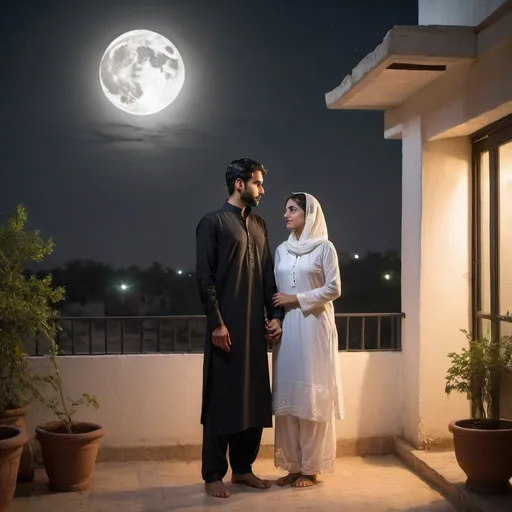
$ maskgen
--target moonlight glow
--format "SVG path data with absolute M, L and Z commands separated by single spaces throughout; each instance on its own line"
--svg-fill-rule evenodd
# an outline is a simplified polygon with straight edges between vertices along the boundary
M 117 38 L 108 46 L 101 60 L 99 71 L 100 84 L 105 95 L 117 108 L 134 115 L 149 115 L 157 113 L 171 104 L 176 98 L 182 89 L 185 78 L 185 69 L 182 57 L 175 45 L 160 34 L 146 30 L 135 30 L 126 33 Z

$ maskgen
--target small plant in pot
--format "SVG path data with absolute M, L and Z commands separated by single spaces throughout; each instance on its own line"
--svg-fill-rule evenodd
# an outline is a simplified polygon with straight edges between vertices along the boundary
M 465 394 L 472 404 L 475 412 L 474 417 L 450 422 L 449 429 L 454 438 L 454 446 L 457 462 L 467 477 L 466 486 L 474 492 L 483 493 L 496 493 L 507 492 L 510 487 L 509 481 L 512 477 L 512 421 L 500 418 L 500 381 L 505 371 L 512 366 L 512 340 L 510 336 L 504 336 L 496 342 L 484 337 L 480 339 L 473 339 L 467 331 L 463 331 L 469 342 L 469 348 L 463 348 L 460 354 L 452 353 L 448 354 L 452 364 L 447 373 L 445 390 L 448 395 L 454 391 Z
M 36 426 L 36 438 L 40 442 L 43 461 L 51 489 L 62 492 L 82 491 L 89 487 L 97 457 L 100 440 L 104 435 L 104 431 L 101 426 L 90 422 L 73 421 L 73 417 L 79 407 L 84 406 L 99 409 L 99 404 L 97 398 L 86 393 L 76 400 L 65 396 L 63 385 L 58 363 L 59 348 L 53 339 L 49 339 L 50 343 L 49 355 L 53 370 L 53 374 L 44 376 L 34 375 L 32 379 L 34 396 L 41 402 L 56 416 L 57 420 Z M 49 387 L 57 394 L 57 398 L 49 398 L 44 391 L 44 387 Z
M 41 329 L 46 329 L 56 315 L 51 306 L 63 298 L 63 289 L 53 289 L 50 276 L 40 279 L 26 272 L 26 267 L 31 264 L 40 262 L 53 252 L 53 242 L 49 240 L 45 241 L 37 230 L 31 231 L 26 229 L 27 213 L 21 204 L 4 224 L 0 225 L 0 425 L 7 425 L 16 427 L 26 434 L 25 416 L 29 408 L 30 394 L 29 390 L 26 345 L 34 340 Z M 26 435 L 18 472 L 18 481 L 29 481 L 33 479 L 34 471 L 34 457 Z M 0 481 L 0 490 L 4 488 Z

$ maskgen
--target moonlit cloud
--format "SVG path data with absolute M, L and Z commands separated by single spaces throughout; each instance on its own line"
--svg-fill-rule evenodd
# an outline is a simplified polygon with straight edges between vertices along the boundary
M 117 146 L 139 148 L 147 146 L 163 148 L 204 147 L 211 147 L 222 142 L 222 135 L 212 130 L 202 130 L 184 123 L 167 126 L 149 128 L 129 124 L 115 123 L 100 123 L 80 130 L 77 135 L 81 142 L 103 145 Z

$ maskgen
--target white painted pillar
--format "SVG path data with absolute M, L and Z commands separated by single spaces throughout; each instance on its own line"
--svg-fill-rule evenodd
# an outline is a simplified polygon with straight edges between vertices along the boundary
M 402 268 L 401 272 L 402 292 L 402 311 L 406 314 L 402 334 L 402 417 L 403 437 L 415 446 L 419 445 L 418 427 L 420 414 L 419 409 L 419 392 L 420 322 L 421 235 L 422 195 L 422 156 L 421 119 L 417 117 L 404 123 L 402 135 Z
M 417 117 L 404 123 L 403 131 L 402 228 L 402 308 L 406 315 L 403 333 L 402 406 L 403 437 L 416 446 L 443 444 L 451 437 L 447 429 L 449 421 L 469 416 L 469 406 L 464 397 L 457 395 L 447 398 L 444 392 L 446 371 L 449 365 L 447 354 L 468 345 L 460 329 L 469 329 L 470 309 L 470 216 L 469 184 L 470 172 L 470 147 L 466 137 L 428 142 L 423 141 L 421 119 Z

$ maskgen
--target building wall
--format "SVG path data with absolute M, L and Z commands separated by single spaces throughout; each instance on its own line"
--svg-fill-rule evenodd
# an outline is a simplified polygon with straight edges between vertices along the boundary
M 76 399 L 84 392 L 97 395 L 100 402 L 100 411 L 81 409 L 76 418 L 97 422 L 107 430 L 103 445 L 110 447 L 124 447 L 202 445 L 200 418 L 203 355 L 185 354 L 154 354 L 156 355 L 68 356 L 60 358 L 61 373 L 66 386 L 66 395 Z M 346 419 L 337 422 L 337 439 L 346 441 L 397 435 L 400 429 L 400 419 L 401 353 L 362 353 L 339 353 L 342 369 Z M 33 433 L 36 425 L 53 419 L 50 412 L 35 403 L 27 419 L 29 432 Z M 29 362 L 35 371 L 44 373 L 48 368 L 49 361 L 45 358 L 34 358 Z M 273 445 L 273 429 L 265 429 L 263 439 L 263 445 Z
M 512 112 L 512 13 L 508 12 L 499 20 L 482 30 L 477 36 L 478 60 L 458 65 L 398 106 L 385 112 L 385 129 L 392 133 L 401 132 L 403 144 L 402 295 L 403 309 L 406 314 L 403 347 L 403 436 L 417 446 L 441 444 L 450 436 L 447 428 L 449 421 L 469 416 L 470 407 L 464 396 L 454 394 L 448 398 L 444 393 L 445 377 L 449 365 L 448 352 L 458 352 L 468 344 L 460 329 L 470 329 L 470 220 L 470 145 L 468 135 Z M 420 23 L 451 24 L 477 24 L 502 2 L 432 1 L 420 1 Z
M 411 97 L 401 105 L 385 112 L 385 130 L 390 133 L 400 131 L 400 127 L 406 122 L 419 116 L 421 120 L 424 140 L 430 140 L 468 135 L 505 116 L 512 112 L 512 10 L 502 19 L 478 34 L 477 43 L 479 48 L 478 59 L 474 62 L 463 63 L 450 69 L 439 78 Z
M 405 314 L 402 347 L 403 354 L 402 385 L 403 392 L 402 403 L 402 422 L 403 435 L 414 444 L 418 444 L 419 397 L 420 333 L 420 312 L 421 254 L 422 184 L 422 153 L 421 118 L 408 119 L 403 128 L 402 161 L 402 230 L 401 245 L 402 259 L 401 282 L 402 310 Z
M 448 436 L 448 425 L 450 421 L 469 416 L 470 409 L 465 396 L 455 393 L 448 398 L 445 393 L 445 378 L 450 362 L 447 356 L 449 352 L 460 352 L 462 348 L 467 346 L 467 340 L 461 329 L 470 330 L 470 291 L 471 287 L 470 270 L 471 255 L 470 250 L 470 146 L 467 136 L 436 141 L 423 141 L 422 154 L 422 223 L 421 234 L 420 326 L 419 405 L 420 412 L 419 423 L 421 427 L 420 439 L 422 443 L 431 444 Z
M 456 395 L 448 398 L 444 391 L 445 376 L 449 365 L 448 352 L 459 352 L 467 343 L 460 329 L 469 329 L 470 298 L 469 207 L 470 148 L 467 137 L 431 142 L 425 141 L 421 116 L 408 119 L 403 128 L 402 215 L 402 304 L 406 317 L 404 325 L 402 385 L 403 393 L 402 412 L 404 437 L 416 447 L 444 444 L 449 436 L 448 425 L 451 420 L 469 416 L 469 406 L 464 396 Z
M 503 3 L 507 0 L 418 0 L 418 25 L 445 25 L 468 26 L 477 26 Z

